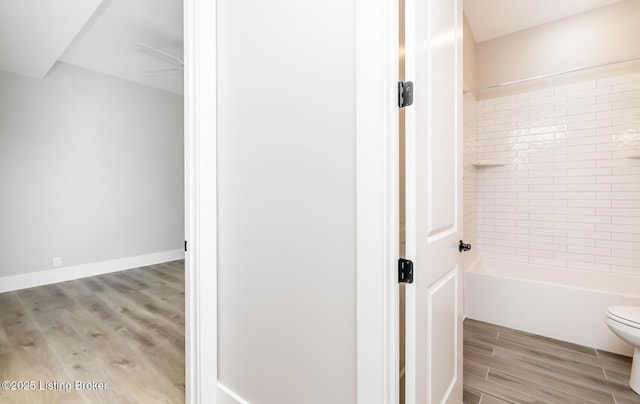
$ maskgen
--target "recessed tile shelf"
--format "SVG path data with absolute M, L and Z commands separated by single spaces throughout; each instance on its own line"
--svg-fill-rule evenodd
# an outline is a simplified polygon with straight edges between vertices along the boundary
M 473 166 L 478 167 L 491 167 L 506 166 L 508 163 L 504 161 L 485 160 L 481 160 L 473 163 L 472 164 Z

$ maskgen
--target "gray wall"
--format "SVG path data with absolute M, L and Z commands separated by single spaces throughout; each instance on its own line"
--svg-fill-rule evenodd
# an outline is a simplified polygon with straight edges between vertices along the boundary
M 52 257 L 62 257 L 62 266 L 77 265 L 158 252 L 181 249 L 184 238 L 183 167 L 183 97 L 64 64 L 57 64 L 42 81 L 0 71 L 0 277 L 52 268 Z

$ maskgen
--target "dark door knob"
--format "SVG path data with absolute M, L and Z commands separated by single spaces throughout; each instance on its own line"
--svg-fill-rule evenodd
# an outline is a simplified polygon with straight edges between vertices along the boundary
M 460 252 L 465 251 L 469 251 L 471 249 L 471 245 L 470 244 L 466 244 L 461 240 L 460 239 L 459 246 L 459 250 Z

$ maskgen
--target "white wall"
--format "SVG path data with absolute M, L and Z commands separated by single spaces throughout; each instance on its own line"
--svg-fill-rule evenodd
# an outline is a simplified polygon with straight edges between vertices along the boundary
M 478 224 L 478 255 L 485 257 L 579 269 L 640 275 L 640 140 L 640 72 L 511 95 L 477 101 L 477 163 L 485 165 L 477 168 Z
M 491 40 L 478 43 L 476 47 L 476 78 L 478 87 L 561 71 L 580 66 L 586 66 L 640 55 L 640 23 L 640 0 L 626 0 L 581 14 Z
M 218 105 L 218 373 L 220 383 L 249 402 L 262 404 L 305 403 L 351 404 L 356 402 L 356 255 L 355 0 L 253 1 L 218 0 Z
M 476 43 L 469 24 L 465 16 L 463 19 L 463 80 L 465 89 L 472 89 L 476 87 Z
M 182 249 L 184 237 L 183 170 L 183 97 L 64 64 L 57 64 L 42 81 L 0 71 L 0 276 L 23 274 L 52 268 L 52 257 L 61 257 L 63 267 L 79 265 Z

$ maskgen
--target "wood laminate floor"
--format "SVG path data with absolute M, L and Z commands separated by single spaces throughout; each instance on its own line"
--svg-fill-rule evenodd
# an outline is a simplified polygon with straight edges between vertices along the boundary
M 84 279 L 0 294 L 0 381 L 16 381 L 13 386 L 4 384 L 0 391 L 0 403 L 75 404 L 123 403 L 128 404 L 185 403 L 185 354 L 184 260 L 170 263 L 155 265 Z M 7 390 L 6 387 L 25 387 L 25 381 L 29 390 Z M 77 381 L 85 384 L 78 389 Z
M 628 386 L 628 382 L 631 365 L 631 358 L 494 325 L 468 319 L 464 322 L 464 403 L 470 404 L 539 403 L 552 403 L 567 404 L 572 403 L 589 404 L 594 403 L 623 404 L 640 403 L 640 395 L 635 394 Z

